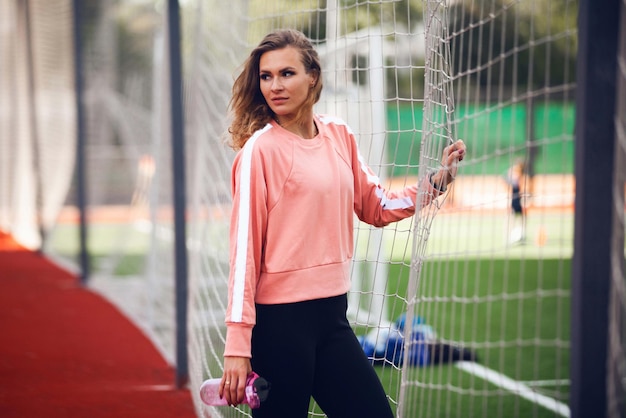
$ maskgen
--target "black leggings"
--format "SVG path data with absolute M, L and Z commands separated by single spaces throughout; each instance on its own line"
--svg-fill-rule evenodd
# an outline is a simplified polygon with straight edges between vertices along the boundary
M 377 375 L 359 343 L 346 318 L 347 295 L 295 303 L 272 305 L 256 305 L 257 322 L 252 334 L 252 369 L 272 383 L 268 399 L 252 414 L 254 418 L 294 418 L 307 417 L 311 395 L 329 418 L 382 418 L 393 417 L 389 402 Z

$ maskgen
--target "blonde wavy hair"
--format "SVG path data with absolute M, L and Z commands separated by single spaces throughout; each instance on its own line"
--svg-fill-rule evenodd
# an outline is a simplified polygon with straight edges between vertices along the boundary
M 274 118 L 274 113 L 266 102 L 260 90 L 260 74 L 259 65 L 261 57 L 265 52 L 282 49 L 288 47 L 294 47 L 300 52 L 301 60 L 307 74 L 313 73 L 317 78 L 316 84 L 310 89 L 308 97 L 296 116 L 296 121 L 313 108 L 314 104 L 318 102 L 322 89 L 322 79 L 320 59 L 310 40 L 302 33 L 296 30 L 288 29 L 282 29 L 267 34 L 257 47 L 253 49 L 244 63 L 242 72 L 235 80 L 232 90 L 232 97 L 229 104 L 232 121 L 228 130 L 230 137 L 230 146 L 237 151 L 242 148 L 250 137 Z

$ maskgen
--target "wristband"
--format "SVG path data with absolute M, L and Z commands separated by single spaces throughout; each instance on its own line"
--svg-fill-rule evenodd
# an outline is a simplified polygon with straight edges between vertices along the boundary
M 434 171 L 429 174 L 429 180 L 433 188 L 441 193 L 442 193 L 446 192 L 447 188 L 447 185 L 445 184 L 439 184 L 435 182 L 434 183 L 433 176 L 437 173 L 435 172 Z

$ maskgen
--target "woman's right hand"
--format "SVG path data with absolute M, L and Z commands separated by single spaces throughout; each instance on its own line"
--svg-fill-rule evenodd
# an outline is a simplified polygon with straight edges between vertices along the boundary
M 224 357 L 224 371 L 219 389 L 219 394 L 222 399 L 224 396 L 229 405 L 237 405 L 243 402 L 245 397 L 245 388 L 247 380 L 247 377 L 252 371 L 250 359 L 246 357 Z

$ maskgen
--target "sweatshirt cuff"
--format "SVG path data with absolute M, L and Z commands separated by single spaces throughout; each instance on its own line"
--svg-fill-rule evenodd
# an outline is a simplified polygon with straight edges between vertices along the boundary
M 233 357 L 244 357 L 251 358 L 251 342 L 253 325 L 240 324 L 227 324 L 227 329 L 224 356 Z

